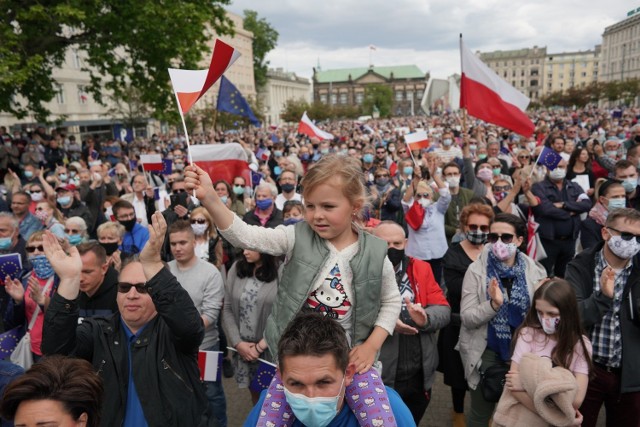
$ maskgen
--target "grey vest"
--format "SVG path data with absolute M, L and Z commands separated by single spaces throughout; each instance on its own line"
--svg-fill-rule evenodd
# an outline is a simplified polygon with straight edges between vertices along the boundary
M 277 360 L 277 345 L 284 330 L 289 323 L 301 309 L 312 291 L 320 270 L 329 258 L 329 251 L 324 240 L 315 233 L 305 221 L 295 224 L 295 242 L 291 257 L 284 269 L 271 314 L 267 320 L 264 336 L 274 360 Z M 381 305 L 380 300 L 383 264 L 387 251 L 386 242 L 361 230 L 358 239 L 358 252 L 350 261 L 353 277 L 351 285 L 353 297 L 351 301 L 352 319 L 352 329 L 350 333 L 352 345 L 357 345 L 365 341 L 371 333 Z

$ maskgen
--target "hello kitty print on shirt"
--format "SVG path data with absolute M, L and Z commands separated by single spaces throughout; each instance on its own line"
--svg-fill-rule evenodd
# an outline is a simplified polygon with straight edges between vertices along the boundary
M 344 289 L 340 271 L 337 263 L 331 270 L 329 274 L 320 286 L 310 294 L 307 300 L 307 306 L 317 312 L 319 312 L 338 320 L 343 320 L 351 308 L 351 304 Z

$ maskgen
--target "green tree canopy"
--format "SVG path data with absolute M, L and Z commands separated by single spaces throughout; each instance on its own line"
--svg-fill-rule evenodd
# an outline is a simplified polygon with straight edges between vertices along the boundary
M 264 18 L 259 18 L 256 11 L 250 10 L 245 10 L 244 15 L 243 28 L 253 33 L 253 41 L 252 45 L 253 55 L 254 77 L 257 88 L 263 87 L 266 84 L 269 61 L 265 59 L 268 53 L 276 47 L 279 34 Z
M 98 2 L 79 0 L 53 0 L 44 2 L 36 0 L 3 0 L 3 12 L 0 16 L 0 109 L 20 117 L 33 113 L 38 121 L 47 121 L 49 113 L 43 104 L 54 97 L 57 89 L 52 78 L 52 70 L 64 62 L 66 52 L 72 48 L 87 54 L 80 67 L 91 75 L 91 84 L 85 88 L 97 102 L 104 103 L 104 97 L 123 98 L 129 87 L 135 87 L 139 93 L 141 102 L 151 107 L 159 119 L 172 109 L 177 116 L 175 101 L 170 87 L 167 68 L 172 67 L 195 69 L 208 50 L 205 44 L 213 38 L 212 30 L 218 34 L 229 34 L 233 32 L 232 22 L 226 17 L 223 5 L 229 4 L 231 0 L 189 0 L 169 1 L 147 0 L 105 0 Z
M 365 114 L 371 114 L 376 106 L 380 113 L 380 117 L 390 117 L 393 101 L 393 90 L 387 86 L 376 84 L 370 84 L 365 89 L 365 94 L 362 109 Z

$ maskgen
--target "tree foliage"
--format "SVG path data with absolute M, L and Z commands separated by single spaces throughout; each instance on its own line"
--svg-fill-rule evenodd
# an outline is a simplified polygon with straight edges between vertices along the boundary
M 296 100 L 288 100 L 285 104 L 281 118 L 287 122 L 299 122 L 305 110 L 311 119 L 321 121 L 329 119 L 354 119 L 361 115 L 362 111 L 360 107 L 348 105 L 336 105 L 332 106 L 319 102 L 315 102 L 310 104 L 302 99 Z
M 266 84 L 269 61 L 265 59 L 268 53 L 276 47 L 279 34 L 264 18 L 259 18 L 256 11 L 250 10 L 244 10 L 244 18 L 243 25 L 244 29 L 253 32 L 253 41 L 252 45 L 253 59 L 254 77 L 257 88 L 261 88 Z
M 212 30 L 218 34 L 229 34 L 233 32 L 232 22 L 226 17 L 223 5 L 229 4 L 231 0 L 183 0 L 177 1 L 155 0 L 105 0 L 98 2 L 79 0 L 5 0 L 0 18 L 0 111 L 9 112 L 18 117 L 33 113 L 37 120 L 46 121 L 49 114 L 44 104 L 53 98 L 57 89 L 52 78 L 52 70 L 62 65 L 69 50 L 77 50 L 85 56 L 80 68 L 90 74 L 91 84 L 85 88 L 97 102 L 104 104 L 106 95 L 122 100 L 131 86 L 139 90 L 141 102 L 151 107 L 159 118 L 169 111 L 176 111 L 175 101 L 170 87 L 167 67 L 196 68 L 207 50 L 206 43 L 213 38 Z
M 627 105 L 631 105 L 640 92 L 640 79 L 635 78 L 622 81 L 600 82 L 594 82 L 583 87 L 573 87 L 566 90 L 553 92 L 545 96 L 541 101 L 543 105 L 548 107 L 555 106 L 570 107 L 574 106 L 581 107 L 601 101 L 618 102 Z
M 377 84 L 373 84 L 366 86 L 363 104 L 363 113 L 371 116 L 376 106 L 380 113 L 380 117 L 390 117 L 392 113 L 393 95 L 393 91 L 391 87 Z

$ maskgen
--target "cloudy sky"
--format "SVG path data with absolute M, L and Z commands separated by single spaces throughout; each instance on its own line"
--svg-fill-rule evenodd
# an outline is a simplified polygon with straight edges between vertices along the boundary
M 489 51 L 546 45 L 549 53 L 594 49 L 594 44 L 600 44 L 604 28 L 625 18 L 629 10 L 640 7 L 640 0 L 375 0 L 234 0 L 229 9 L 241 15 L 244 9 L 254 9 L 279 32 L 278 47 L 268 55 L 272 67 L 280 67 L 306 77 L 312 76 L 312 68 L 318 64 L 324 69 L 369 66 L 369 44 L 377 47 L 371 57 L 375 65 L 415 64 L 424 72 L 430 71 L 433 77 L 445 77 L 460 70 L 458 45 L 459 33 L 463 33 L 466 45 L 472 50 Z

